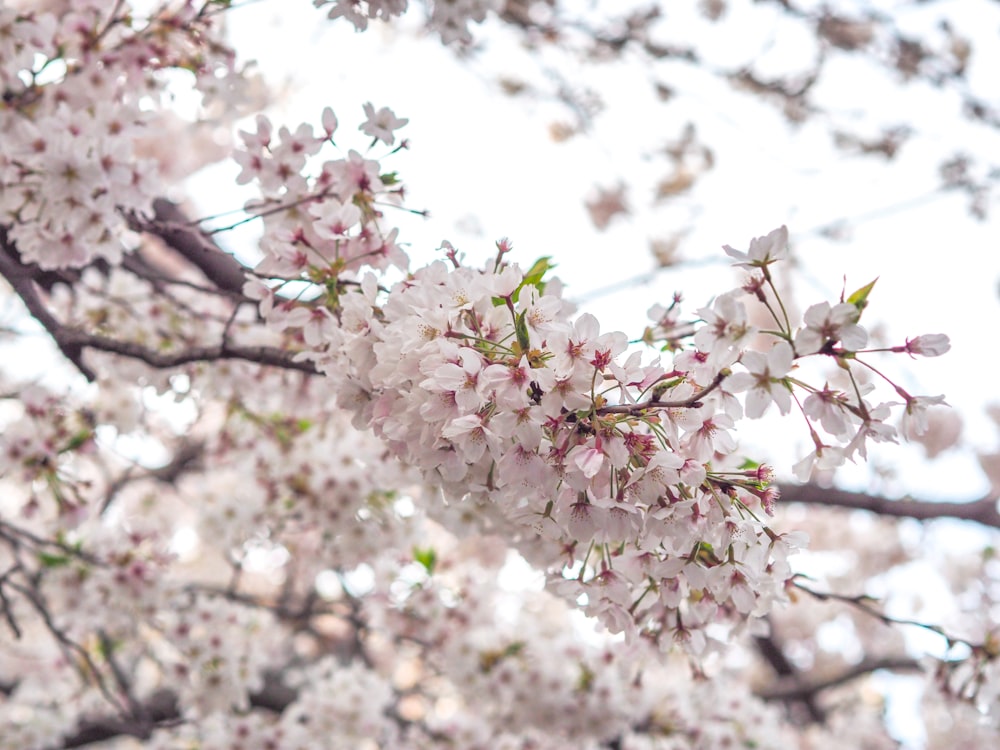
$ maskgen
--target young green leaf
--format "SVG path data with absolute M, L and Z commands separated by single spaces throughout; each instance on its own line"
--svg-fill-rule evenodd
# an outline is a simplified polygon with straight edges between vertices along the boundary
M 518 344 L 522 353 L 527 353 L 530 349 L 530 339 L 526 319 L 526 309 L 516 316 L 515 323 L 515 330 Z
M 847 302 L 854 305 L 858 309 L 859 315 L 864 311 L 868 304 L 868 297 L 878 279 L 877 277 L 875 280 L 857 290 L 848 297 Z
M 426 548 L 413 548 L 414 560 L 422 566 L 423 566 L 429 575 L 433 574 L 437 559 L 436 552 L 432 547 Z
M 539 291 L 539 293 L 544 293 L 545 286 L 544 277 L 549 271 L 555 267 L 555 264 L 551 263 L 551 256 L 544 256 L 536 260 L 532 266 L 524 275 L 520 284 L 514 292 L 511 299 L 516 303 L 518 300 L 520 291 L 526 286 L 535 286 Z

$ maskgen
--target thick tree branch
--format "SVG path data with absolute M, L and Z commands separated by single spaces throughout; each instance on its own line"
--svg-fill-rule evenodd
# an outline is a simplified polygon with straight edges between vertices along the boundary
M 181 718 L 176 695 L 170 690 L 159 690 L 140 706 L 141 718 L 103 717 L 83 722 L 75 733 L 65 738 L 60 748 L 77 748 L 117 737 L 128 736 L 146 740 L 156 728 L 168 725 Z M 250 706 L 280 713 L 297 698 L 297 692 L 286 685 L 277 671 L 265 674 L 264 688 L 250 695 Z
M 777 685 L 788 683 L 797 685 L 803 682 L 800 673 L 787 657 L 780 645 L 772 635 L 765 636 L 756 636 L 754 640 L 759 652 L 770 665 L 779 678 Z M 803 706 L 808 714 L 809 720 L 813 722 L 822 723 L 826 718 L 825 712 L 815 699 L 815 692 L 779 698 L 789 704 L 798 704 Z M 762 692 L 761 697 L 767 698 Z
M 0 227 L 0 273 L 4 276 L 21 299 L 30 313 L 45 329 L 52 337 L 62 354 L 92 383 L 96 378 L 96 373 L 82 361 L 83 350 L 79 343 L 66 340 L 60 334 L 64 329 L 62 325 L 46 308 L 39 295 L 30 267 L 22 265 L 15 257 L 7 240 L 6 232 Z
M 224 342 L 218 345 L 185 347 L 174 352 L 160 352 L 132 342 L 122 341 L 95 334 L 90 334 L 61 326 L 60 334 L 61 340 L 77 346 L 113 353 L 139 360 L 157 369 L 164 369 L 201 361 L 240 360 L 287 369 L 293 369 L 312 374 L 319 374 L 317 368 L 310 360 L 295 360 L 297 353 L 272 347 L 258 346 L 237 346 Z
M 866 658 L 857 664 L 833 675 L 824 677 L 820 676 L 805 679 L 799 674 L 780 679 L 774 684 L 756 692 L 759 697 L 769 701 L 780 700 L 785 702 L 798 700 L 805 701 L 828 689 L 841 685 L 878 670 L 903 671 L 922 671 L 921 665 L 914 659 L 907 657 L 883 657 L 881 658 Z
M 104 717 L 83 721 L 75 733 L 64 738 L 61 748 L 76 748 L 117 737 L 128 736 L 144 739 L 148 738 L 157 726 L 180 718 L 176 697 L 172 692 L 164 690 L 154 693 L 142 706 L 143 720 L 117 717 Z
M 921 500 L 912 498 L 892 499 L 869 494 L 822 487 L 816 484 L 794 485 L 781 485 L 781 498 L 783 502 L 794 502 L 862 510 L 866 510 L 884 516 L 913 518 L 919 520 L 931 520 L 941 518 L 953 518 L 976 522 L 986 526 L 1000 528 L 1000 513 L 997 509 L 997 496 L 988 496 L 969 502 L 946 502 Z
M 0 272 L 8 281 L 22 300 L 30 313 L 49 333 L 62 353 L 91 382 L 96 379 L 96 372 L 82 360 L 83 351 L 88 348 L 113 353 L 140 360 L 153 367 L 163 369 L 199 361 L 240 360 L 318 375 L 317 367 L 311 361 L 296 359 L 297 353 L 272 347 L 232 345 L 226 340 L 215 346 L 191 346 L 168 352 L 151 349 L 136 343 L 85 332 L 61 323 L 45 306 L 35 284 L 35 275 L 41 271 L 34 266 L 24 265 L 16 256 L 16 252 L 6 241 L 6 235 L 0 235 Z
M 232 255 L 228 254 L 192 223 L 176 204 L 162 198 L 153 201 L 154 217 L 150 220 L 133 215 L 127 217 L 130 225 L 134 230 L 151 234 L 158 237 L 196 268 L 219 289 L 232 293 L 241 294 L 245 279 L 245 268 Z

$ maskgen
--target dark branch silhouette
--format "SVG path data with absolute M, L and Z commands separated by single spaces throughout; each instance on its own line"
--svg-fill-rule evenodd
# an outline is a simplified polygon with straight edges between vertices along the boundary
M 220 290 L 241 294 L 247 269 L 197 228 L 176 204 L 161 198 L 153 201 L 154 217 L 149 219 L 133 216 L 128 216 L 129 224 L 134 230 L 148 233 L 158 237 L 196 268 Z
M 781 497 L 783 502 L 793 502 L 869 511 L 882 516 L 912 518 L 923 521 L 944 518 L 951 518 L 971 521 L 995 528 L 1000 528 L 1000 513 L 997 509 L 997 496 L 988 496 L 969 502 L 948 502 L 923 500 L 911 498 L 891 499 L 866 493 L 848 491 L 825 487 L 815 484 L 795 485 L 781 485 Z
M 96 372 L 83 359 L 84 350 L 90 349 L 112 353 L 142 361 L 155 368 L 164 369 L 200 361 L 240 360 L 313 374 L 319 371 L 311 360 L 297 359 L 298 352 L 263 346 L 241 346 L 230 343 L 225 337 L 220 344 L 208 346 L 186 346 L 173 351 L 164 351 L 94 333 L 89 333 L 62 323 L 49 311 L 41 297 L 39 280 L 45 272 L 34 265 L 24 264 L 5 232 L 0 234 L 0 273 L 6 278 L 32 315 L 47 331 L 65 357 L 92 383 L 96 378 Z M 229 263 L 238 264 L 230 257 L 217 249 L 213 251 L 221 260 L 216 268 L 206 256 L 198 256 L 199 268 L 208 268 L 219 276 L 218 280 L 211 278 L 212 283 L 235 284 L 235 276 Z
M 797 685 L 804 683 L 803 677 L 787 656 L 773 633 L 766 636 L 754 636 L 754 642 L 758 651 L 769 664 L 779 679 L 773 688 L 786 682 Z M 817 691 L 810 693 L 806 693 L 780 698 L 792 707 L 797 705 L 804 707 L 810 721 L 821 723 L 826 720 L 826 713 L 814 698 Z M 766 699 L 765 694 L 760 695 Z
M 798 674 L 781 679 L 772 685 L 758 691 L 757 695 L 765 700 L 778 700 L 786 702 L 798 700 L 807 701 L 822 692 L 880 670 L 921 672 L 922 668 L 918 661 L 908 657 L 883 657 L 881 658 L 867 658 L 848 668 L 829 676 L 805 676 Z

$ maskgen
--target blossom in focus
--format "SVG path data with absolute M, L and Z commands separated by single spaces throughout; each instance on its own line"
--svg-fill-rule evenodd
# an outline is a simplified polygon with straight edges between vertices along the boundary
M 783 379 L 791 369 L 795 355 L 787 342 L 780 341 L 766 354 L 754 351 L 746 351 L 740 360 L 749 372 L 733 374 L 728 381 L 728 389 L 734 392 L 748 391 L 746 398 L 746 416 L 753 419 L 761 417 L 772 401 L 777 404 L 782 414 L 787 414 L 791 408 L 791 394 Z
M 741 347 L 758 329 L 749 323 L 746 308 L 732 293 L 718 296 L 711 307 L 703 307 L 696 312 L 706 323 L 695 334 L 694 341 L 699 350 L 709 353 L 712 363 L 718 364 L 730 350 Z
M 845 416 L 846 412 L 846 406 L 849 402 L 845 394 L 825 386 L 822 390 L 818 390 L 810 394 L 804 401 L 803 410 L 807 417 L 815 421 L 819 421 L 825 431 L 834 436 L 842 436 L 848 431 L 848 423 Z
M 752 239 L 747 252 L 739 251 L 727 245 L 723 246 L 725 253 L 738 262 L 734 265 L 750 268 L 763 268 L 785 257 L 787 253 L 788 233 L 787 227 L 783 225 L 765 236 Z
M 801 329 L 795 337 L 795 350 L 800 355 L 811 354 L 819 351 L 829 342 L 840 342 L 846 350 L 854 352 L 864 348 L 868 341 L 867 331 L 857 324 L 859 313 L 857 307 L 849 303 L 841 303 L 831 307 L 827 301 L 808 307 L 804 315 L 805 328 Z

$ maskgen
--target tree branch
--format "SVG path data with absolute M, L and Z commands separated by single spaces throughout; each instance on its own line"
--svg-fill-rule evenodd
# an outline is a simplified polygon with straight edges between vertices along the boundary
M 292 369 L 312 374 L 319 374 L 315 364 L 308 360 L 296 360 L 297 352 L 283 350 L 275 347 L 257 346 L 236 346 L 226 342 L 212 346 L 193 346 L 184 348 L 172 353 L 153 350 L 132 342 L 118 340 L 96 334 L 90 334 L 61 326 L 61 339 L 79 346 L 117 354 L 139 360 L 157 369 L 164 369 L 194 362 L 224 360 L 240 360 L 287 369 Z
M 245 279 L 246 268 L 214 242 L 192 223 L 176 204 L 161 198 L 153 201 L 154 216 L 151 220 L 132 215 L 127 217 L 130 226 L 134 230 L 151 234 L 158 237 L 190 263 L 200 270 L 203 275 L 220 289 L 241 295 Z
M 16 250 L 6 242 L 6 234 L 0 234 L 0 273 L 6 278 L 23 301 L 29 312 L 49 333 L 62 353 L 92 383 L 96 378 L 96 372 L 82 360 L 83 351 L 88 348 L 117 354 L 139 360 L 158 369 L 170 368 L 193 362 L 232 359 L 241 360 L 314 374 L 319 372 L 312 361 L 296 359 L 297 353 L 272 347 L 258 346 L 235 346 L 226 341 L 214 346 L 190 346 L 171 353 L 147 348 L 134 342 L 122 341 L 97 334 L 87 333 L 63 324 L 46 308 L 39 295 L 34 279 L 39 270 L 34 266 L 24 265 L 16 256 Z
M 795 578 L 805 578 L 805 576 L 798 575 L 792 578 L 791 584 L 794 588 L 811 596 L 816 600 L 825 602 L 836 601 L 847 605 L 876 619 L 889 626 L 900 625 L 917 627 L 936 634 L 945 639 L 949 648 L 956 644 L 961 643 L 966 645 L 974 652 L 984 650 L 982 643 L 977 643 L 964 638 L 953 635 L 945 631 L 943 627 L 918 620 L 891 616 L 872 605 L 879 600 L 866 594 L 848 595 L 827 591 L 819 591 L 801 583 Z
M 754 642 L 758 650 L 779 677 L 776 685 L 789 684 L 800 685 L 803 681 L 797 669 L 787 657 L 780 645 L 772 634 L 767 636 L 754 636 Z M 806 693 L 798 695 L 775 696 L 775 700 L 782 700 L 789 704 L 799 704 L 803 706 L 812 722 L 823 723 L 826 718 L 825 712 L 815 699 L 814 693 Z M 761 697 L 768 698 L 762 693 L 758 693 Z
M 143 720 L 115 717 L 102 717 L 83 722 L 75 733 L 65 738 L 61 747 L 67 750 L 118 737 L 125 736 L 147 739 L 154 729 L 171 723 L 181 718 L 176 695 L 170 690 L 158 690 L 141 707 Z M 250 696 L 250 706 L 280 713 L 297 698 L 297 692 L 283 683 L 280 673 L 272 671 L 265 674 L 264 687 Z
M 919 520 L 931 520 L 941 518 L 953 518 L 970 521 L 995 528 L 1000 528 L 1000 513 L 997 509 L 997 497 L 989 495 L 974 501 L 964 502 L 954 502 L 930 501 L 911 498 L 891 499 L 879 496 L 824 487 L 815 484 L 795 485 L 781 485 L 781 499 L 785 502 L 794 502 L 869 511 L 884 516 L 913 518 Z
M 30 267 L 24 265 L 15 257 L 13 248 L 9 245 L 5 231 L 0 226 L 0 273 L 4 276 L 21 299 L 30 313 L 45 329 L 52 337 L 62 354 L 92 383 L 96 378 L 96 373 L 82 361 L 83 350 L 78 342 L 69 341 L 61 335 L 65 328 L 47 309 L 39 296 Z
M 637 415 L 644 411 L 651 409 L 688 408 L 699 408 L 702 404 L 701 399 L 718 387 L 729 374 L 721 371 L 714 378 L 711 384 L 686 399 L 671 401 L 662 401 L 655 397 L 643 402 L 622 405 L 608 406 L 597 409 L 596 413 L 601 415 L 616 414 Z
M 841 672 L 828 677 L 815 677 L 811 679 L 803 679 L 802 675 L 794 675 L 779 680 L 774 684 L 755 693 L 766 701 L 780 700 L 785 702 L 798 700 L 805 701 L 826 690 L 846 683 L 878 670 L 903 671 L 922 671 L 921 665 L 914 659 L 907 657 L 887 657 L 877 658 L 869 657 Z
M 161 690 L 153 694 L 142 706 L 143 720 L 114 717 L 104 717 L 82 721 L 75 733 L 64 738 L 61 748 L 76 748 L 117 737 L 126 736 L 147 739 L 158 725 L 180 718 L 176 697 L 171 691 Z

